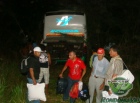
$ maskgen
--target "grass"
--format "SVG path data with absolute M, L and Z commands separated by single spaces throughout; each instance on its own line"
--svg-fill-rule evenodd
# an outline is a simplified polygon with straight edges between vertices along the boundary
M 26 103 L 25 97 L 26 99 L 25 95 L 26 97 L 26 93 L 23 88 L 23 85 L 26 85 L 22 83 L 18 84 L 20 85 L 15 85 L 12 90 L 11 93 L 11 97 L 9 102 L 12 103 L 17 103 L 17 101 L 20 103 Z
M 21 75 L 18 68 L 18 63 L 17 63 L 13 61 L 3 61 L 1 62 L 0 63 L 0 103 L 26 103 L 26 95 L 27 91 L 26 84 L 26 77 Z M 50 71 L 50 76 L 49 91 L 49 95 L 47 97 L 47 102 L 40 102 L 43 103 L 69 103 L 69 100 L 68 102 L 64 102 L 62 99 L 63 95 L 59 94 L 56 94 L 55 90 L 56 86 L 57 79 L 59 74 L 63 67 L 63 65 L 53 65 L 55 66 L 51 66 Z M 135 80 L 133 84 L 133 88 L 126 97 L 139 97 L 140 95 L 140 86 L 139 71 L 135 71 L 133 74 L 135 75 Z M 88 79 L 90 74 L 90 70 L 91 69 L 87 68 L 87 72 L 84 78 L 83 82 L 87 84 L 88 83 Z M 86 103 L 77 98 L 76 103 Z M 64 74 L 64 77 L 66 77 L 68 71 L 67 70 Z
M 0 77 L 1 78 L 0 81 L 0 100 L 2 100 L 4 92 L 6 88 L 6 86 L 5 79 L 2 77 Z

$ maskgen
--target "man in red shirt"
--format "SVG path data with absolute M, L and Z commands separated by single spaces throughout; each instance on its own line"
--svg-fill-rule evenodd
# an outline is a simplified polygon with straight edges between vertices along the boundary
M 66 63 L 61 72 L 59 76 L 61 79 L 63 76 L 63 72 L 69 67 L 68 79 L 67 77 L 68 81 L 68 85 L 66 90 L 63 96 L 63 100 L 66 101 L 64 100 L 68 100 L 69 96 L 69 94 L 70 90 L 74 83 L 79 82 L 77 81 L 82 81 L 82 79 L 86 72 L 86 67 L 84 63 L 81 59 L 76 57 L 76 53 L 73 51 L 72 50 L 69 54 L 69 58 Z M 74 103 L 75 101 L 75 99 L 71 98 L 70 99 L 70 103 Z

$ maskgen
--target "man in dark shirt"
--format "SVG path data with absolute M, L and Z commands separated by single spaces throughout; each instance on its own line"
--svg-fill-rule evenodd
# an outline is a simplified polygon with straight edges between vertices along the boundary
M 34 55 L 29 58 L 29 63 L 28 61 L 29 67 L 29 72 L 27 76 L 28 83 L 30 83 L 36 85 L 38 81 L 39 77 L 40 70 L 40 66 L 39 57 L 41 52 L 41 48 L 40 47 L 36 47 L 33 49 L 33 53 Z M 40 103 L 40 100 L 34 100 L 33 103 Z

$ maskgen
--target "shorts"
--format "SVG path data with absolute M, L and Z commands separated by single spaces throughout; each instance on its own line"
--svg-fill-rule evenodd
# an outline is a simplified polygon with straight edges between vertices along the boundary
M 49 79 L 50 75 L 49 72 L 49 68 L 45 68 L 41 67 L 40 69 L 39 80 L 37 81 L 41 82 L 41 81 L 44 76 L 45 84 L 49 84 Z

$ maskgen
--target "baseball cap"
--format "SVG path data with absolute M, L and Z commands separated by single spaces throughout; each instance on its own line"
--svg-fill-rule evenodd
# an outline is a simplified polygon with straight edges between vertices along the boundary
M 39 47 L 35 47 L 33 50 L 33 51 L 42 52 L 41 48 Z
M 97 54 L 104 54 L 105 52 L 106 51 L 102 48 L 100 48 L 97 50 Z

